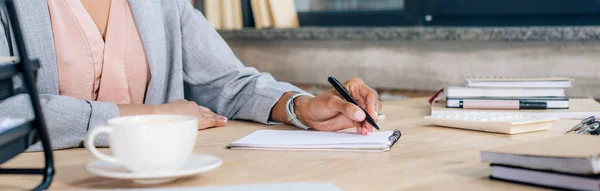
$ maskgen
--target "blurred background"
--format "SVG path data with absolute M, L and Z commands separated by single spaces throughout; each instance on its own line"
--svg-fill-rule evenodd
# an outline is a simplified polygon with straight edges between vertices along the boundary
M 272 74 L 276 79 L 293 83 L 313 93 L 317 93 L 329 87 L 325 78 L 331 75 L 341 80 L 359 77 L 380 92 L 382 100 L 391 100 L 430 95 L 442 88 L 454 85 L 464 85 L 464 77 L 481 76 L 522 77 L 542 77 L 557 76 L 575 78 L 574 87 L 567 90 L 567 94 L 572 97 L 589 97 L 600 98 L 600 1 L 594 0 L 343 0 L 194 0 L 193 5 L 204 13 L 213 25 L 230 45 L 244 64 Z

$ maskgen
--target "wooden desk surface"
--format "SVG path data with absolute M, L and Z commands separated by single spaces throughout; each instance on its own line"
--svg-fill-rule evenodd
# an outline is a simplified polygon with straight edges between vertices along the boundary
M 223 159 L 224 164 L 217 169 L 201 175 L 178 180 L 174 182 L 153 187 L 196 187 L 200 186 L 310 181 L 331 182 L 345 190 L 463 190 L 536 190 L 540 188 L 489 180 L 490 169 L 488 164 L 480 162 L 480 150 L 560 135 L 578 121 L 560 121 L 549 131 L 529 133 L 512 136 L 464 130 L 428 126 L 422 117 L 429 114 L 429 106 L 425 99 L 412 99 L 385 103 L 382 111 L 387 118 L 379 123 L 383 130 L 400 129 L 403 135 L 391 151 L 383 153 L 351 152 L 311 152 L 232 150 L 225 149 L 226 145 L 256 130 L 263 129 L 296 129 L 288 126 L 267 126 L 247 122 L 231 121 L 228 126 L 206 130 L 199 132 L 195 152 L 217 156 Z M 103 189 L 145 187 L 128 181 L 103 178 L 89 174 L 85 169 L 85 165 L 94 159 L 85 149 L 68 149 L 54 152 L 57 171 L 51 189 L 57 190 L 80 189 Z M 0 175 L 0 190 L 27 190 L 38 184 L 41 178 L 36 176 L 16 176 Z M 42 167 L 43 161 L 42 153 L 25 153 L 6 163 L 1 167 Z

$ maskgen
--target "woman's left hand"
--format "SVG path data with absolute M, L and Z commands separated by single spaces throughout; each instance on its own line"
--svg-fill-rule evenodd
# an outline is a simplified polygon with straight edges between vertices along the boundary
M 365 121 L 365 112 L 355 105 L 343 99 L 335 89 L 331 89 L 315 97 L 301 96 L 295 99 L 295 111 L 300 121 L 306 125 L 321 131 L 336 131 L 348 128 L 356 128 L 357 133 L 366 134 L 373 131 L 374 127 Z M 381 103 L 377 92 L 368 86 L 360 78 L 354 78 L 344 83 L 345 88 L 349 91 L 350 95 L 366 110 L 368 115 L 376 121 L 379 112 L 381 108 Z

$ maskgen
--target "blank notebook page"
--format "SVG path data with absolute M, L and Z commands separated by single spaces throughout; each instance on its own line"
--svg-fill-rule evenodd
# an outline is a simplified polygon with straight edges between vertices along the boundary
M 230 148 L 241 147 L 253 147 L 257 149 L 261 148 L 266 149 L 270 148 L 289 149 L 354 149 L 387 150 L 393 144 L 389 139 L 394 133 L 394 131 L 373 132 L 366 135 L 361 135 L 356 133 L 344 132 L 329 132 L 307 131 L 273 130 L 258 130 L 249 135 L 238 140 L 229 145 Z

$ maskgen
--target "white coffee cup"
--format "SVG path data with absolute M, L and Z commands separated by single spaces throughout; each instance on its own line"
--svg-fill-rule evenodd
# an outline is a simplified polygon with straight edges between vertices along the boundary
M 129 171 L 139 173 L 157 173 L 177 171 L 192 153 L 196 141 L 197 133 L 197 120 L 195 117 L 179 115 L 142 115 L 134 116 L 120 117 L 108 120 L 107 126 L 98 126 L 92 129 L 88 134 L 85 140 L 85 144 L 87 149 L 92 155 L 105 162 L 121 165 L 128 169 Z M 98 151 L 94 144 L 95 137 L 103 132 L 109 135 L 109 143 L 113 156 L 106 155 Z

